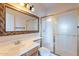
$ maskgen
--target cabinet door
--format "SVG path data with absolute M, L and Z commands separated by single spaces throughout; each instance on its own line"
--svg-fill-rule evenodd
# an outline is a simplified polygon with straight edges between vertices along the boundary
M 77 18 L 75 12 L 69 12 L 62 14 L 58 16 L 55 30 L 55 53 L 61 55 L 68 55 L 66 56 L 71 55 L 77 55 Z
M 31 51 L 26 52 L 22 55 L 20 56 L 38 56 L 38 47 L 36 47 L 30 50 Z

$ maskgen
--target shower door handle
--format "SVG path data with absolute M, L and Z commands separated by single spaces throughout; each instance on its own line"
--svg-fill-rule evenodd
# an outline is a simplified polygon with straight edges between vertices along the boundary
M 79 26 L 76 27 L 79 28 Z
M 55 53 L 55 35 L 53 35 L 53 53 Z

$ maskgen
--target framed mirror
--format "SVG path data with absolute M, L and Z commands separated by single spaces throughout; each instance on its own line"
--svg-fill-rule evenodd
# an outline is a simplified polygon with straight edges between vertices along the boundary
M 23 10 L 17 8 L 13 6 L 6 4 L 4 5 L 5 7 L 3 11 L 5 11 L 4 16 L 5 14 L 4 19 L 4 23 L 5 21 L 4 26 L 4 31 L 6 35 L 10 35 L 21 34 L 30 33 L 34 33 L 39 32 L 39 17 L 37 17 L 37 16 L 30 13 L 26 12 Z

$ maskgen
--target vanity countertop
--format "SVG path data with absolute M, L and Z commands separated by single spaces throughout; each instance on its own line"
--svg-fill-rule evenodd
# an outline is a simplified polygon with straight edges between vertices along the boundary
M 10 44 L 6 46 L 0 48 L 0 56 L 19 56 L 25 53 L 26 53 L 32 49 L 36 47 L 39 47 L 41 45 L 38 43 L 32 41 L 34 40 L 23 40 L 20 44 L 14 45 L 16 44 Z
M 25 53 L 26 51 L 26 53 L 36 47 L 39 47 L 41 45 L 39 44 L 34 42 L 31 47 L 27 48 L 26 47 L 21 50 L 23 51 L 21 51 L 16 55 L 19 56 Z

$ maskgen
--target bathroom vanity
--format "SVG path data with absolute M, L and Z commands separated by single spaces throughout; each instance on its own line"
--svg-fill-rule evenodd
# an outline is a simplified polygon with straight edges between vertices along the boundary
M 40 47 L 37 46 L 35 47 L 21 55 L 22 56 L 38 56 L 38 48 Z
M 33 43 L 32 48 L 31 46 L 27 52 L 26 53 L 26 49 L 25 52 L 20 55 L 23 56 L 38 56 L 39 55 L 38 50 L 40 48 L 40 44 L 41 38 L 39 39 L 34 40 L 33 38 L 34 45 Z
M 31 33 L 29 34 L 34 33 L 39 33 L 39 17 L 35 15 L 30 12 L 27 12 L 27 10 L 25 7 L 19 6 L 19 4 L 14 3 L 16 4 L 1 3 L 0 4 L 0 36 L 7 36 L 12 35 L 10 36 L 15 35 L 26 34 Z M 40 46 L 40 44 L 36 42 L 35 43 L 33 39 L 28 39 L 28 41 L 26 37 L 25 39 L 21 40 L 20 41 L 20 38 L 18 42 L 16 38 L 16 40 L 13 44 L 13 42 L 5 43 L 0 44 L 0 56 L 34 56 L 38 55 L 38 49 Z
M 38 56 L 38 50 L 40 46 L 40 43 L 35 42 L 33 40 L 30 39 L 30 40 L 24 40 L 19 42 L 18 44 L 15 44 L 15 42 L 14 43 L 7 43 L 7 44 L 5 43 L 4 46 L 0 47 L 0 56 Z M 6 44 L 6 45 L 5 44 Z

